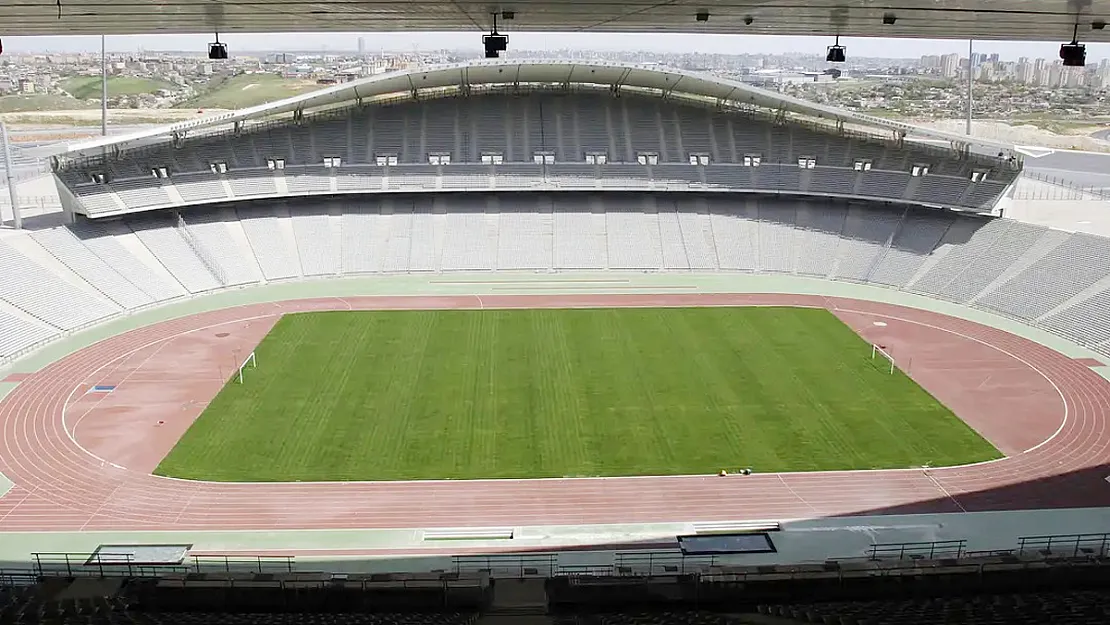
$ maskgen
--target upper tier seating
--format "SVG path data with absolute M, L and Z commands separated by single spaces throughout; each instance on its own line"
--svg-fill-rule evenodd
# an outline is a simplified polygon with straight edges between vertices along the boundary
M 727 189 L 863 196 L 988 210 L 1018 174 L 1009 166 L 989 161 L 955 159 L 936 150 L 909 143 L 899 147 L 886 142 L 854 138 L 792 122 L 779 125 L 766 118 L 630 94 L 618 98 L 591 92 L 568 95 L 547 93 L 474 95 L 466 98 L 422 100 L 331 112 L 296 124 L 261 126 L 241 133 L 188 139 L 177 147 L 165 144 L 136 148 L 102 165 L 77 164 L 57 174 L 92 216 L 243 198 L 367 191 L 468 190 L 528 190 L 543 186 L 562 189 Z M 914 165 L 928 164 L 928 174 L 913 176 Z M 108 175 L 107 185 L 93 182 L 96 173 Z M 987 179 L 972 183 L 972 172 L 987 173 Z M 164 167 L 169 178 L 152 175 Z

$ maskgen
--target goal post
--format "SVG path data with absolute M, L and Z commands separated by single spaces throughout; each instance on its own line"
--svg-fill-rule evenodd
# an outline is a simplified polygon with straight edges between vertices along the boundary
M 871 346 L 872 348 L 871 357 L 873 362 L 879 355 L 889 361 L 889 373 L 893 376 L 896 366 L 894 357 L 881 346 L 873 343 Z
M 244 370 L 248 365 L 252 368 L 256 368 L 256 358 L 255 353 L 253 350 L 238 367 L 237 379 L 240 384 L 244 383 L 244 376 L 243 374 Z

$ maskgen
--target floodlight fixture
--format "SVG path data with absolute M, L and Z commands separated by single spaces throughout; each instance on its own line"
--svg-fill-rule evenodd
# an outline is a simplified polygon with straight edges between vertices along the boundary
M 484 50 L 485 58 L 492 59 L 499 58 L 500 53 L 507 50 L 508 38 L 507 36 L 499 34 L 497 30 L 497 13 L 492 13 L 493 25 L 490 34 L 484 35 L 482 39 Z
M 839 45 L 839 36 L 837 34 L 834 45 L 828 47 L 827 52 L 826 61 L 832 63 L 842 63 L 846 61 L 846 47 Z
M 1061 45 L 1059 52 L 1059 56 L 1065 67 L 1085 67 L 1086 63 L 1086 52 L 1085 45 L 1078 43 L 1077 39 L 1078 23 L 1077 23 L 1073 32 L 1073 37 L 1072 41 Z
M 215 35 L 215 41 L 209 44 L 208 49 L 208 58 L 211 60 L 224 60 L 228 59 L 228 53 L 226 44 L 220 42 L 218 36 L 218 31 Z

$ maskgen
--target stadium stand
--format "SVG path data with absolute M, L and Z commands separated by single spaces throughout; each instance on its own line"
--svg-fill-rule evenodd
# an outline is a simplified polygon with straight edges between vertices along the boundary
M 57 330 L 46 325 L 29 320 L 20 318 L 5 312 L 0 312 L 0 355 L 16 354 L 38 343 L 48 340 L 55 334 Z
M 1110 613 L 1110 564 L 1105 551 L 1106 534 L 1035 537 L 1015 549 L 987 552 L 951 551 L 951 542 L 874 545 L 870 556 L 820 562 L 773 565 L 743 565 L 667 549 L 617 553 L 614 565 L 560 565 L 560 552 L 455 556 L 449 569 L 423 573 L 323 573 L 329 563 L 314 562 L 303 572 L 293 557 L 197 557 L 172 566 L 118 567 L 90 561 L 89 554 L 35 554 L 28 569 L 0 569 L 0 622 L 15 625 L 241 624 L 504 625 L 787 625 L 794 623 L 861 625 L 964 623 L 971 625 L 1033 624 L 1090 625 L 1105 623 Z M 1081 536 L 1091 537 L 1094 549 L 1080 548 Z M 1047 549 L 1054 537 L 1063 548 Z
M 245 121 L 228 130 L 202 129 L 60 158 L 54 174 L 79 203 L 76 223 L 39 229 L 21 247 L 0 243 L 0 268 L 34 284 L 28 288 L 0 287 L 0 357 L 10 359 L 48 339 L 120 313 L 215 290 L 283 280 L 396 272 L 619 270 L 648 271 L 728 271 L 807 276 L 894 288 L 980 308 L 1045 328 L 1103 353 L 1110 353 L 1103 303 L 1110 301 L 1110 240 L 1003 219 L 985 219 L 968 213 L 993 211 L 1019 174 L 1021 163 L 967 151 L 940 149 L 891 136 L 861 134 L 861 127 L 723 100 L 713 101 L 672 90 L 662 96 L 646 88 L 602 90 L 596 84 L 477 84 L 382 96 L 367 102 L 333 102 L 334 108 Z
M 11 357 L 51 336 L 127 311 L 221 288 L 316 276 L 336 276 L 397 272 L 613 270 L 666 271 L 731 271 L 811 276 L 901 289 L 976 307 L 1037 325 L 1109 356 L 1110 239 L 1060 231 L 1006 219 L 988 219 L 932 209 L 752 195 L 622 193 L 597 191 L 590 193 L 465 193 L 392 195 L 358 199 L 341 196 L 195 207 L 175 213 L 145 213 L 106 223 L 90 220 L 35 231 L 18 246 L 0 240 L 0 270 L 13 277 L 0 286 L 0 333 L 3 356 Z
M 90 293 L 91 286 L 86 284 L 84 288 L 71 284 L 61 277 L 14 249 L 8 243 L 0 243 L 0 265 L 14 273 L 0 283 L 0 295 L 6 302 L 41 321 L 63 330 L 69 330 L 102 319 L 120 311 L 119 307 L 104 299 Z
M 1110 593 L 1103 591 L 1074 590 L 1070 591 L 1039 593 L 942 597 L 921 599 L 826 602 L 821 603 L 760 606 L 760 612 L 770 616 L 787 618 L 791 622 L 814 623 L 833 623 L 845 625 L 933 625 L 937 623 L 958 623 L 970 625 L 1042 625 L 1048 623 L 1065 623 L 1079 625 L 1095 625 L 1110 622 Z
M 234 134 L 205 135 L 124 150 L 108 159 L 97 156 L 65 162 L 57 173 L 90 217 L 240 198 L 380 191 L 501 190 L 561 189 L 666 190 L 719 190 L 864 197 L 948 207 L 990 209 L 1016 178 L 1019 170 L 1009 164 L 969 155 L 959 158 L 927 146 L 853 135 L 799 119 L 783 121 L 748 110 L 708 109 L 702 102 L 675 97 L 664 100 L 632 92 L 619 98 L 586 90 L 572 93 L 538 91 L 507 94 L 476 87 L 473 96 L 406 101 L 328 111 L 296 121 L 269 121 L 241 128 Z M 990 177 L 973 182 L 971 173 Z

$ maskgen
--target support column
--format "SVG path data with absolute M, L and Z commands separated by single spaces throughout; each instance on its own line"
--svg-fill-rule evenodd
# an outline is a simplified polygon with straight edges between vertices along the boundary
M 968 69 L 967 92 L 966 127 L 966 134 L 971 137 L 972 131 L 972 118 L 973 78 L 973 71 L 974 67 L 973 58 L 973 39 L 969 39 L 969 60 Z
M 9 139 L 6 125 L 0 120 L 0 146 L 5 164 L 6 178 L 8 186 L 13 216 L 14 227 L 21 230 L 22 224 L 20 207 L 18 201 L 18 191 L 13 171 L 14 165 L 9 144 Z
M 103 34 L 101 37 L 101 59 L 102 81 L 101 118 L 101 132 L 102 136 L 107 136 L 107 101 L 108 95 L 106 49 L 106 38 Z

